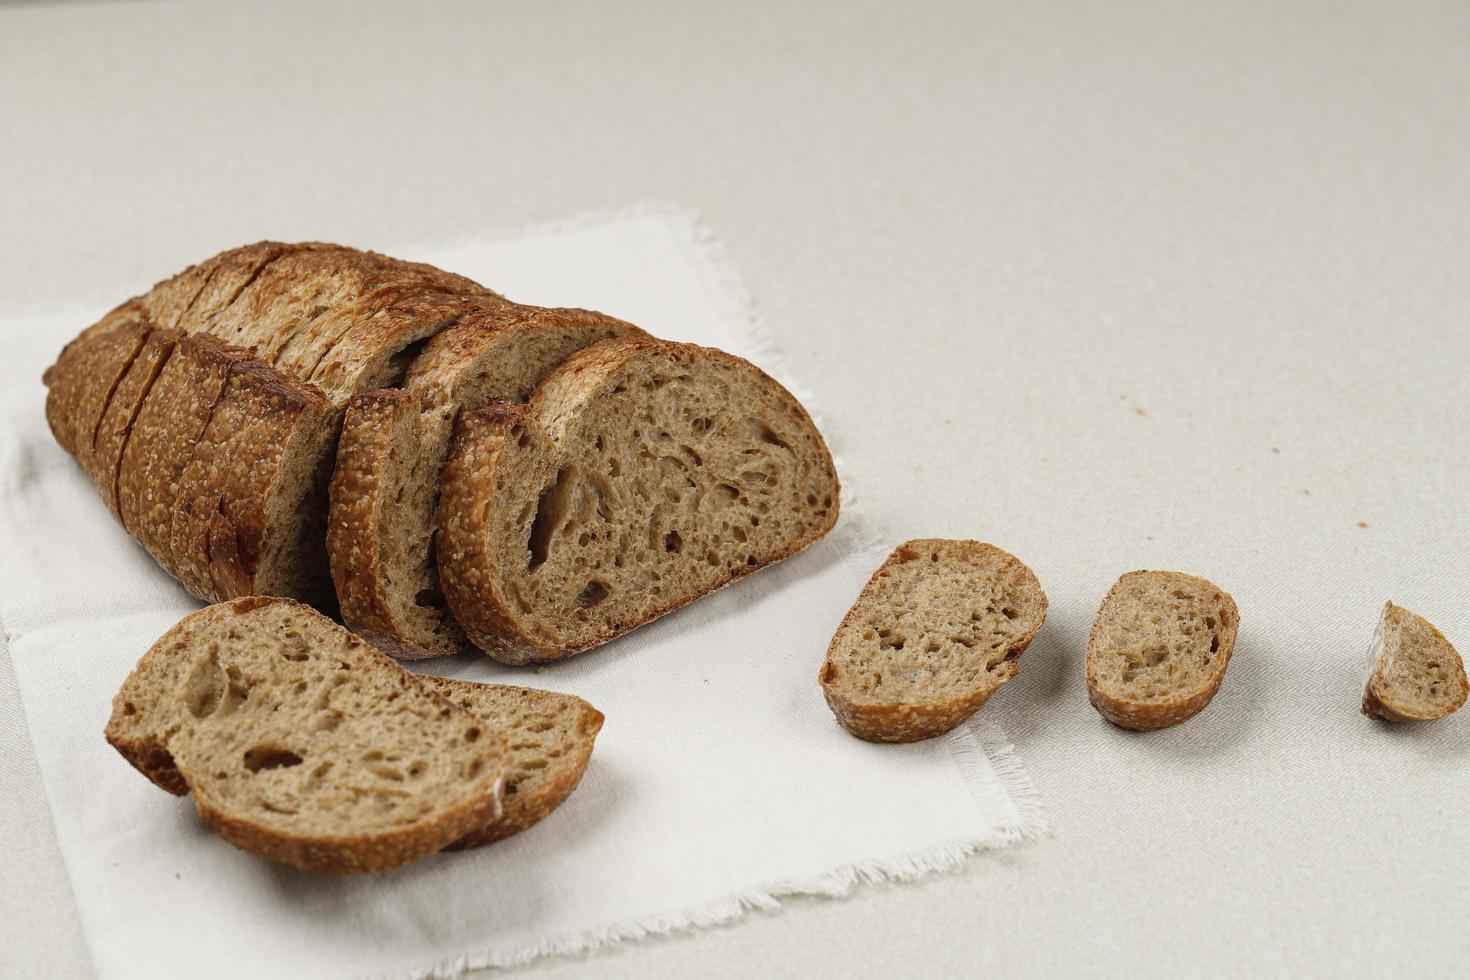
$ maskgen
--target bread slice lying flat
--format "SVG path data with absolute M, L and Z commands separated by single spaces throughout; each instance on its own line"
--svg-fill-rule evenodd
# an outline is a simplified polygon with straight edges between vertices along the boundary
M 504 663 L 524 663 L 557 659 L 606 641 L 806 546 L 830 530 L 838 513 L 838 480 L 822 437 L 796 399 L 754 365 L 724 352 L 684 344 L 612 340 L 581 351 L 548 376 L 526 406 L 494 406 L 462 415 L 444 474 L 438 520 L 437 562 L 447 603 L 473 642 Z
M 261 857 L 317 872 L 362 873 L 385 871 L 436 851 L 500 818 L 500 788 L 507 761 L 506 743 L 487 722 L 428 689 L 389 658 L 305 605 L 290 600 L 252 597 L 210 606 L 184 619 L 147 652 L 117 694 L 105 735 L 124 757 L 157 784 L 175 793 L 191 792 L 201 819 L 229 842 Z
M 1216 694 L 1225 674 L 1238 632 L 1239 615 L 1233 598 L 1205 579 L 1180 573 L 1163 571 L 1136 571 L 1123 575 L 1106 596 L 1090 634 L 1086 654 L 1086 677 L 1090 702 L 1108 721 L 1127 729 L 1150 731 L 1180 723 L 1201 711 Z
M 521 687 L 475 683 L 452 679 L 421 676 L 419 681 L 471 713 L 493 723 L 505 737 L 508 747 L 508 764 L 502 790 L 502 816 L 450 845 L 454 848 L 474 847 L 500 840 L 533 826 L 565 801 L 577 787 L 585 771 L 604 719 L 602 713 L 575 696 Z
M 466 318 L 432 339 L 415 360 L 403 389 L 384 389 L 355 396 L 348 407 L 332 482 L 328 543 L 333 578 L 346 625 L 392 656 L 414 659 L 453 653 L 468 645 L 463 633 L 445 606 L 434 559 L 433 532 L 440 477 L 457 412 L 495 402 L 524 402 L 548 372 L 581 348 L 614 337 L 647 338 L 638 327 L 589 311 L 508 306 Z
M 1369 678 L 1365 686 L 1362 704 L 1363 713 L 1380 720 L 1397 722 L 1431 720 L 1451 714 L 1464 705 L 1470 688 L 1463 662 L 1458 652 L 1440 632 L 1424 618 L 1390 602 L 1385 605 L 1369 649 Z
M 948 732 L 966 720 L 1018 671 L 1018 660 L 1041 626 L 1047 611 L 1047 600 L 1032 571 L 1007 551 L 976 541 L 917 539 L 899 546 L 871 577 L 834 636 L 819 678 L 827 702 L 842 726 L 857 737 L 876 742 L 911 742 Z

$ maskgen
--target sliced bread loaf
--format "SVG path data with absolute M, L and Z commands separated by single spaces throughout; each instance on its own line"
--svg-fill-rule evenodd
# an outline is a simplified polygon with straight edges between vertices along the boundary
M 343 409 L 353 392 L 402 381 L 422 341 L 468 314 L 501 309 L 507 301 L 460 276 L 340 246 L 265 242 L 220 254 L 119 307 L 69 345 L 46 375 L 48 418 L 60 444 L 74 454 L 118 518 L 192 594 L 210 601 L 243 594 L 283 594 L 333 606 L 325 549 L 326 491 Z
M 106 737 L 130 763 L 166 790 L 192 793 L 201 818 L 230 843 L 265 858 L 320 872 L 363 873 L 387 870 L 433 852 L 499 818 L 500 787 L 507 759 L 503 737 L 485 721 L 429 690 L 390 659 L 307 606 L 289 600 L 251 597 L 208 607 L 184 619 L 148 651 L 115 697 Z
M 1086 680 L 1091 703 L 1108 721 L 1127 729 L 1150 731 L 1180 723 L 1198 713 L 1211 701 L 1223 680 L 1237 635 L 1240 616 L 1233 598 L 1205 579 L 1169 571 L 1137 571 L 1124 574 L 1106 596 L 1090 634 L 1086 654 Z
M 838 480 L 822 437 L 796 399 L 751 363 L 723 352 L 670 342 L 610 340 L 580 351 L 548 376 L 526 406 L 494 406 L 461 415 L 442 483 L 436 558 L 448 606 L 474 642 L 505 663 L 555 660 L 613 638 L 761 567 L 798 551 L 830 530 L 838 513 Z
M 1362 703 L 1362 713 L 1381 720 L 1394 722 L 1431 720 L 1451 714 L 1464 705 L 1470 690 L 1463 661 L 1454 646 L 1426 619 L 1388 601 L 1383 610 L 1369 649 L 1369 677 L 1365 686 Z
M 630 324 L 588 311 L 508 307 L 468 317 L 432 339 L 415 361 L 403 389 L 385 389 L 356 396 L 349 404 L 337 453 L 327 540 L 333 577 L 345 624 L 391 655 L 412 659 L 453 653 L 467 645 L 464 634 L 445 607 L 434 560 L 433 535 L 440 476 L 457 413 L 496 401 L 524 402 L 547 373 L 578 350 L 608 338 L 648 336 Z
M 572 695 L 515 686 L 484 684 L 421 675 L 420 682 L 493 726 L 504 735 L 508 745 L 508 764 L 502 790 L 502 816 L 451 844 L 452 848 L 476 847 L 509 837 L 536 824 L 568 798 L 582 779 L 604 719 L 602 714 L 585 701 Z
M 911 742 L 948 732 L 966 720 L 1018 671 L 1018 660 L 1041 626 L 1047 611 L 1047 600 L 1032 571 L 1014 556 L 991 545 L 973 541 L 917 539 L 899 546 L 871 577 L 834 636 L 819 678 L 825 698 L 840 724 L 857 737 L 876 742 Z

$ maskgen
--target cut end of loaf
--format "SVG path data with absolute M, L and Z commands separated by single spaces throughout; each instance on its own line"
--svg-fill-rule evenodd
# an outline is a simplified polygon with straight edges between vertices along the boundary
M 1363 714 L 1388 722 L 1427 721 L 1444 717 L 1462 708 L 1470 691 L 1462 658 L 1452 644 L 1425 618 L 1389 602 L 1382 613 L 1369 650 L 1370 676 L 1365 686 L 1362 704 Z
M 445 473 L 440 511 L 440 573 L 450 607 L 474 641 L 497 659 L 517 664 L 557 659 L 606 641 L 806 546 L 830 530 L 838 513 L 838 480 L 822 438 L 796 399 L 749 362 L 709 349 L 672 343 L 608 341 L 582 351 L 549 376 L 523 413 L 494 409 L 463 416 Z
M 1207 580 L 1177 572 L 1139 571 L 1123 575 L 1105 598 L 1088 640 L 1086 674 L 1090 701 L 1103 716 L 1118 726 L 1146 732 L 1180 723 L 1202 710 L 1214 696 L 1225 674 L 1238 631 L 1239 618 L 1234 599 Z
M 982 542 L 919 538 L 899 546 L 873 575 L 835 634 L 819 677 L 827 703 L 845 729 L 869 741 L 910 742 L 948 732 L 978 710 L 1018 669 L 1018 660 L 1044 622 L 1048 602 L 1032 571 L 1011 554 Z

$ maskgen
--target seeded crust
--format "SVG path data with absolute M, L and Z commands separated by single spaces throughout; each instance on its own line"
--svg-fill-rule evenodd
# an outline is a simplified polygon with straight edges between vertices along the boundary
M 1199 713 L 1213 699 L 1224 677 L 1238 632 L 1239 614 L 1233 598 L 1205 579 L 1176 572 L 1136 571 L 1123 575 L 1106 596 L 1091 632 L 1086 653 L 1086 679 L 1091 703 L 1108 721 L 1130 730 L 1151 731 L 1177 724 Z
M 385 389 L 356 396 L 349 403 L 333 476 L 327 546 L 344 623 L 388 653 L 408 660 L 450 654 L 468 645 L 464 633 L 445 607 L 434 559 L 433 532 L 440 477 L 457 413 L 495 401 L 524 402 L 549 371 L 579 349 L 609 338 L 648 336 L 630 324 L 590 311 L 507 306 L 469 316 L 430 340 L 408 371 L 405 390 Z
M 502 792 L 502 816 L 450 845 L 451 849 L 471 848 L 501 840 L 533 826 L 564 802 L 579 785 L 605 717 L 588 703 L 572 695 L 515 686 L 482 684 L 420 675 L 419 680 L 435 692 L 495 726 L 504 735 L 509 746 L 509 757 Z
M 187 617 L 148 651 L 115 697 L 106 737 L 130 763 L 166 790 L 192 793 L 201 818 L 230 843 L 262 857 L 319 873 L 369 873 L 388 870 L 433 852 L 499 818 L 499 790 L 508 754 L 502 738 L 484 721 L 434 693 L 379 652 L 308 607 L 285 599 L 251 597 L 211 606 Z
M 1031 570 L 1007 551 L 976 541 L 917 539 L 898 546 L 871 577 L 836 632 L 818 678 L 826 701 L 841 725 L 855 736 L 873 742 L 913 742 L 949 732 L 979 710 L 1018 670 L 1018 660 L 1041 627 L 1047 611 L 1047 599 Z
M 1463 707 L 1470 689 L 1463 661 L 1454 646 L 1426 619 L 1388 601 L 1385 606 L 1369 649 L 1369 676 L 1364 689 L 1362 708 L 1363 714 L 1387 722 L 1426 721 L 1448 716 Z
M 447 604 L 472 641 L 503 663 L 529 663 L 558 659 L 607 641 L 774 561 L 795 553 L 831 530 L 838 513 L 838 480 L 822 437 L 796 399 L 749 362 L 716 350 L 667 342 L 609 340 L 580 351 L 547 377 L 526 407 L 496 406 L 461 414 L 441 485 L 437 559 Z
M 284 594 L 334 608 L 325 549 L 327 487 L 344 407 L 354 391 L 401 382 L 421 342 L 466 316 L 509 306 L 502 297 L 468 280 L 427 266 L 329 244 L 265 242 L 219 254 L 125 303 L 77 338 L 46 373 L 48 421 L 62 446 L 72 452 L 120 521 L 190 593 L 209 602 L 243 594 Z

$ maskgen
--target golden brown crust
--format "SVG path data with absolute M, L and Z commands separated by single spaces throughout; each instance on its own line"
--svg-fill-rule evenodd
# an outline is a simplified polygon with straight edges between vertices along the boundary
M 330 517 L 327 540 L 331 571 L 344 622 L 353 630 L 393 656 L 409 659 L 454 653 L 465 645 L 463 634 L 447 633 L 441 646 L 409 645 L 402 640 L 408 628 L 395 619 L 387 589 L 391 586 L 384 570 L 384 510 L 389 502 L 388 469 L 394 462 L 392 446 L 398 427 L 415 425 L 420 407 L 417 396 L 404 389 L 385 389 L 356 396 L 349 403 L 330 489 Z
M 854 629 L 865 604 L 885 570 L 911 559 L 912 553 L 939 545 L 977 556 L 999 555 L 1024 572 L 1040 597 L 1040 613 L 1026 631 L 1008 645 L 1004 660 L 993 673 L 994 685 L 979 687 L 949 697 L 919 702 L 903 702 L 883 700 L 861 700 L 851 696 L 837 683 L 831 649 L 818 675 L 825 701 L 843 728 L 858 738 L 879 743 L 910 743 L 952 731 L 979 710 L 1005 684 L 1019 672 L 1018 659 L 1029 646 L 1044 622 L 1048 602 L 1032 571 L 1018 559 L 995 546 L 976 541 L 950 541 L 946 539 L 915 539 L 897 547 L 872 575 L 834 633 L 832 648 L 847 631 Z
M 493 406 L 460 415 L 442 480 L 438 524 L 438 567 L 447 604 L 471 640 L 497 661 L 514 665 L 540 663 L 563 658 L 607 642 L 752 573 L 795 554 L 830 531 L 837 521 L 837 475 L 824 441 L 818 440 L 834 500 L 824 519 L 764 560 L 741 566 L 716 585 L 659 604 L 582 642 L 558 644 L 522 628 L 486 547 L 493 494 L 505 441 L 561 433 L 576 421 L 579 407 L 589 400 L 618 367 L 641 352 L 688 352 L 754 367 L 736 356 L 715 349 L 655 340 L 606 340 L 576 354 L 545 379 L 528 406 Z M 778 389 L 795 416 L 816 431 L 802 405 L 783 388 Z
M 1130 576 L 1145 575 L 1170 577 L 1188 588 L 1198 585 L 1212 591 L 1221 616 L 1219 655 L 1215 658 L 1205 686 L 1168 699 L 1147 701 L 1113 697 L 1101 686 L 1095 652 L 1105 629 L 1101 611 L 1090 632 L 1086 662 L 1086 678 L 1090 702 L 1101 715 L 1115 725 L 1135 731 L 1153 731 L 1183 722 L 1199 712 L 1213 699 L 1224 679 L 1239 628 L 1239 610 L 1230 595 L 1206 580 L 1176 572 L 1134 571 L 1121 576 L 1104 599 L 1103 609 L 1124 586 Z
M 1378 720 L 1388 722 L 1406 722 L 1435 720 L 1456 712 L 1465 704 L 1470 691 L 1462 658 L 1454 647 L 1435 626 L 1426 619 L 1389 601 L 1385 606 L 1375 633 L 1371 652 L 1375 655 L 1364 688 L 1361 706 L 1362 713 Z M 1422 643 L 1431 644 L 1438 649 L 1444 661 L 1451 662 L 1450 673 L 1458 682 L 1459 697 L 1433 709 L 1420 708 L 1394 698 L 1388 684 L 1389 658 L 1384 642 L 1386 629 L 1406 629 L 1418 632 Z

